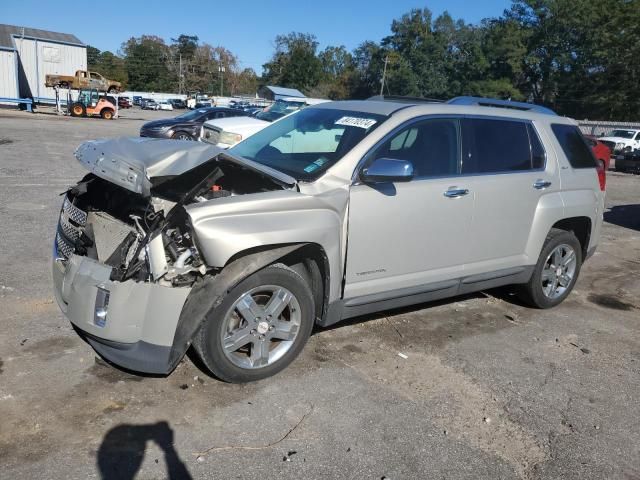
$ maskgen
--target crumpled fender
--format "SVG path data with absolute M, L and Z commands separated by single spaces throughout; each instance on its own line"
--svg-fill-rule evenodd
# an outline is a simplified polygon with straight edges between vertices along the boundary
M 217 276 L 208 276 L 194 285 L 183 307 L 176 330 L 169 358 L 169 371 L 173 370 L 182 358 L 190 345 L 194 336 L 215 307 L 220 305 L 227 293 L 241 281 L 250 275 L 281 258 L 305 246 L 305 242 L 252 253 L 231 262 Z

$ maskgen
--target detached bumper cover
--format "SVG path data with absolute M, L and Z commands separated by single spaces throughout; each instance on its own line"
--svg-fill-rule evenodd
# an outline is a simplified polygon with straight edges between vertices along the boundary
M 55 298 L 60 308 L 82 337 L 102 356 L 113 363 L 128 369 L 147 373 L 164 374 L 173 370 L 184 352 L 176 360 L 176 351 L 171 355 L 176 331 L 182 309 L 191 289 L 166 287 L 161 285 L 133 281 L 117 282 L 109 280 L 111 268 L 87 257 L 72 255 L 66 262 L 61 259 L 54 244 L 52 272 Z M 105 308 L 107 315 L 96 321 L 96 311 L 103 307 L 100 303 L 108 291 L 108 304 Z
M 116 365 L 134 371 L 162 375 L 170 373 L 175 366 L 170 363 L 171 347 L 152 344 L 142 341 L 131 344 L 126 343 L 112 342 L 93 336 L 81 330 L 73 325 L 79 336 L 84 340 L 102 357 Z

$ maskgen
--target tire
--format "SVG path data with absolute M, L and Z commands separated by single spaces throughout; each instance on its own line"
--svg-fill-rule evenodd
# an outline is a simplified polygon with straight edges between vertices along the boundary
M 548 234 L 530 280 L 523 287 L 519 293 L 522 300 L 534 307 L 544 309 L 553 307 L 561 303 L 569 294 L 573 288 L 578 278 L 582 263 L 582 249 L 580 243 L 573 232 L 557 229 L 552 229 Z M 560 252 L 561 257 L 554 257 L 555 252 Z M 562 269 L 562 273 L 558 275 L 558 267 Z M 555 266 L 554 262 L 561 263 L 562 265 Z M 574 252 L 571 260 L 570 251 Z
M 192 141 L 194 140 L 192 136 L 188 133 L 183 131 L 177 131 L 172 135 L 172 139 L 188 141 Z
M 295 271 L 281 264 L 277 264 L 265 268 L 251 275 L 242 281 L 227 294 L 222 303 L 207 314 L 204 324 L 194 338 L 193 345 L 204 365 L 218 378 L 226 382 L 237 383 L 251 382 L 272 376 L 287 367 L 298 355 L 308 340 L 314 324 L 315 312 L 313 295 L 307 282 Z M 277 305 L 282 306 L 280 312 L 271 316 L 268 309 L 278 310 Z
M 113 119 L 114 112 L 110 109 L 106 108 L 102 110 L 101 111 L 100 115 L 103 119 L 107 120 L 109 120 Z
M 81 103 L 73 103 L 71 107 L 71 111 L 70 112 L 72 117 L 82 117 L 86 116 L 86 107 Z
M 113 86 L 109 88 L 107 93 L 116 93 L 118 92 L 118 88 Z

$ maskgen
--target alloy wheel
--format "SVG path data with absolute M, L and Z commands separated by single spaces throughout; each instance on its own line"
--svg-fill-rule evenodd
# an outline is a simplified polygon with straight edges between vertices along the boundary
M 267 285 L 254 288 L 241 295 L 234 303 L 225 315 L 222 328 L 221 340 L 225 356 L 235 365 L 244 369 L 254 369 L 268 366 L 276 362 L 286 354 L 292 347 L 300 329 L 302 319 L 300 305 L 296 297 L 286 288 L 275 285 Z
M 570 286 L 575 275 L 577 263 L 576 253 L 573 247 L 567 244 L 561 244 L 552 250 L 545 262 L 541 276 L 542 290 L 546 298 L 555 299 L 563 295 Z

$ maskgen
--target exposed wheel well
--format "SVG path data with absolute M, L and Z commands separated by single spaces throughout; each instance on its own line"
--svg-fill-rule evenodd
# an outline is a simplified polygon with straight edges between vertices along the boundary
M 561 220 L 555 223 L 552 228 L 573 232 L 579 241 L 582 249 L 583 260 L 586 257 L 590 241 L 591 229 L 591 219 L 587 217 L 573 217 Z
M 320 245 L 313 243 L 305 243 L 293 251 L 271 262 L 272 263 L 281 263 L 291 268 L 307 280 L 313 293 L 316 310 L 316 322 L 320 321 L 326 313 L 328 307 L 328 303 L 330 287 L 330 275 L 328 259 L 324 250 Z M 231 263 L 242 257 L 260 252 L 264 252 L 277 249 L 282 247 L 282 245 L 269 245 L 237 253 L 231 258 L 227 264 Z

